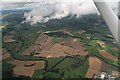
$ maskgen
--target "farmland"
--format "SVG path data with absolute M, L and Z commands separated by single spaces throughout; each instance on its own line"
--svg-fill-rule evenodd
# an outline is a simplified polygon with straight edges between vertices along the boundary
M 99 59 L 92 57 L 90 57 L 89 60 L 89 69 L 86 75 L 86 77 L 90 78 L 93 77 L 94 74 L 98 74 L 100 71 L 101 63 L 102 63 Z
M 96 75 L 103 71 L 107 72 L 108 73 L 110 72 L 115 76 L 119 77 L 118 73 L 120 73 L 119 67 L 120 69 L 119 63 L 118 56 L 120 52 L 119 51 L 118 46 L 114 43 L 115 41 L 114 39 L 106 35 L 111 35 L 110 31 L 109 30 L 100 15 L 92 14 L 86 16 L 82 16 L 78 18 L 74 17 L 66 17 L 62 19 L 55 20 L 51 20 L 45 23 L 38 23 L 35 25 L 31 25 L 28 23 L 21 24 L 21 23 L 24 19 L 23 18 L 23 12 L 17 12 L 15 13 L 14 13 L 9 16 L 3 18 L 3 25 L 5 26 L 2 31 L 2 54 L 3 60 L 2 58 L 3 68 L 3 78 L 17 77 L 24 76 L 24 77 L 37 78 L 61 78 L 59 79 L 68 78 L 92 78 L 96 73 Z M 6 77 L 6 75 L 10 76 Z

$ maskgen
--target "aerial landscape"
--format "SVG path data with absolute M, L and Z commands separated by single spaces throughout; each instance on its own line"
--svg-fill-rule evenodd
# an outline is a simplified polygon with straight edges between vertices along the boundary
M 14 80 L 11 78 L 25 78 L 25 80 L 30 80 L 38 78 L 38 79 L 49 78 L 58 79 L 63 80 L 71 78 L 91 78 L 99 76 L 100 74 L 104 74 L 107 76 L 111 77 L 120 78 L 120 73 L 119 56 L 120 52 L 116 43 L 111 33 L 103 19 L 101 15 L 99 15 L 96 13 L 90 13 L 86 15 L 82 15 L 79 17 L 80 16 L 70 14 L 61 18 L 58 19 L 59 16 L 55 17 L 43 14 L 40 12 L 38 12 L 39 14 L 44 15 L 43 18 L 46 17 L 45 19 L 41 19 L 41 15 L 36 19 L 35 20 L 33 15 L 35 8 L 34 10 L 23 8 L 25 9 L 8 9 L 2 10 L 2 23 L 0 23 L 0 31 L 2 34 L 2 49 L 1 47 L 2 53 L 2 78 L 5 80 Z M 44 5 L 50 5 L 55 3 L 44 3 Z M 35 3 L 30 2 L 26 4 L 32 4 L 36 5 Z M 27 3 L 16 3 L 21 5 Z M 41 20 L 37 22 L 36 21 L 37 19 Z M 35 10 L 40 10 L 41 11 L 41 9 L 37 9 Z M 46 11 L 44 10 L 42 9 L 42 11 Z M 28 16 L 31 15 L 30 17 Z M 30 20 L 27 19 L 32 19 Z

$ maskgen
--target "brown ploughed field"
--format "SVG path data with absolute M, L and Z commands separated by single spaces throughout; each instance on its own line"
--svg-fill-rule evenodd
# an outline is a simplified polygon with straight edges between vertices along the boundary
M 13 71 L 15 75 L 20 76 L 27 76 L 32 77 L 34 73 L 34 69 L 29 67 L 29 68 L 21 66 L 18 66 L 14 68 Z
M 92 78 L 94 74 L 98 74 L 100 72 L 100 68 L 102 63 L 103 62 L 98 59 L 99 58 L 91 57 L 90 57 L 89 60 L 89 67 L 88 71 L 86 75 L 87 78 Z
M 17 41 L 13 39 L 12 40 L 13 36 L 4 36 L 3 41 L 4 42 L 14 42 Z
M 116 61 L 118 61 L 118 57 L 114 56 L 113 55 L 109 53 L 104 50 L 99 50 L 100 54 L 109 59 Z

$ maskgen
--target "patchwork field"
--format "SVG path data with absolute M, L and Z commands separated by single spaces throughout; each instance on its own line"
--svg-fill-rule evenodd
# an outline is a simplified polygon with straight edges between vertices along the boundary
M 23 50 L 22 55 L 31 55 L 29 54 L 34 52 L 35 53 L 39 53 L 39 52 L 41 48 L 41 46 L 39 45 L 33 45 L 31 46 L 24 51 Z
M 17 41 L 13 39 L 13 36 L 4 36 L 3 41 L 4 42 L 14 42 Z
M 53 37 L 48 37 L 50 36 L 40 34 L 35 43 L 35 45 L 33 45 L 21 53 L 24 55 L 31 55 L 29 54 L 33 53 L 33 56 L 38 57 L 54 58 L 62 57 L 66 56 L 81 55 L 86 55 L 88 54 L 85 48 L 82 43 L 81 43 L 79 39 L 73 38 L 66 38 L 61 41 L 57 43 L 56 44 L 53 40 Z
M 109 72 L 111 65 L 108 64 L 104 62 L 102 62 L 100 71 L 103 72 Z
M 34 73 L 34 69 L 29 67 L 29 68 L 21 66 L 16 66 L 18 67 L 13 68 L 13 71 L 15 75 L 20 76 L 25 76 L 32 77 Z
M 4 47 L 1 52 L 2 52 L 2 58 L 5 59 L 9 58 L 10 56 L 9 50 L 8 52 Z
M 45 68 L 45 62 L 43 61 L 23 61 L 15 60 L 8 62 L 14 65 L 15 65 L 17 66 L 13 68 L 14 74 L 18 76 L 21 76 L 19 75 L 23 76 L 27 76 L 32 77 L 36 69 L 37 70 L 41 70 Z
M 116 71 L 112 71 L 112 75 L 116 76 L 120 76 L 120 72 Z
M 118 78 L 120 72 L 119 68 L 118 59 L 117 60 L 119 53 L 120 53 L 114 40 L 107 26 L 101 16 L 96 14 L 84 15 L 79 17 L 77 16 L 67 16 L 61 19 L 54 19 L 47 21 L 49 22 L 41 23 L 36 23 L 35 25 L 31 25 L 28 21 L 28 23 L 22 23 L 25 19 L 24 13 L 28 13 L 30 12 L 32 13 L 29 9 L 25 10 L 18 9 L 18 10 L 7 11 L 7 10 L 3 11 L 3 15 L 12 14 L 2 18 L 2 22 L 1 26 L 3 26 L 1 32 L 2 42 L 4 43 L 0 43 L 1 47 L 0 47 L 2 54 L 1 52 L 2 58 L 2 78 L 5 80 L 13 80 L 13 78 L 23 78 L 23 77 L 27 80 L 26 78 L 32 79 L 30 78 L 40 79 L 44 78 L 57 79 L 66 79 L 91 78 L 95 75 L 99 75 L 99 73 L 104 72 L 111 74 L 109 75 L 117 76 Z M 47 2 L 47 4 L 42 3 L 45 5 L 50 4 L 52 3 Z M 45 16 L 46 20 L 49 16 Z M 34 19 L 34 16 L 29 17 Z
M 69 55 L 67 56 L 80 55 L 87 55 L 87 52 L 85 51 L 80 50 L 73 48 L 72 48 L 68 46 L 62 45 L 57 43 L 55 44 L 47 51 L 43 51 L 39 54 L 33 56 L 49 57 L 55 57 L 53 58 L 58 57 L 66 56 Z
M 95 75 L 93 74 L 98 74 L 100 72 L 100 68 L 102 63 L 103 62 L 98 59 L 99 58 L 91 57 L 90 57 L 89 60 L 89 68 L 87 72 L 86 77 L 91 78 Z
M 114 56 L 113 55 L 109 53 L 104 50 L 99 50 L 100 54 L 109 59 L 116 61 L 118 61 L 118 57 Z
M 35 43 L 36 44 L 41 44 L 39 45 L 45 44 L 47 40 L 47 36 L 43 34 L 40 34 L 37 39 Z
M 34 69 L 35 70 L 44 69 L 45 65 L 45 62 L 43 61 L 24 61 L 15 60 L 8 62 L 17 66 L 30 67 Z

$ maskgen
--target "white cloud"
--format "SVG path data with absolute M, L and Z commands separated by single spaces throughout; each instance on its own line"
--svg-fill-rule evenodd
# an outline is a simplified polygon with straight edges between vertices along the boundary
M 17 3 L 5 2 L 4 4 L 3 2 L 1 6 L 3 10 L 7 10 L 19 8 L 22 8 L 26 3 L 17 2 Z
M 3 2 L 39 2 L 46 1 L 59 2 L 89 2 L 89 0 L 0 0 Z M 120 1 L 120 0 L 97 0 L 95 1 L 102 2 L 100 1 L 112 2 L 116 2 Z
M 38 7 L 33 9 L 33 10 L 28 13 L 24 13 L 26 14 L 24 15 L 26 18 L 26 22 L 31 22 L 31 24 L 34 24 L 38 22 L 46 22 L 51 19 L 60 19 L 69 15 L 77 15 L 77 17 L 80 17 L 82 15 L 92 14 L 95 13 L 97 14 L 98 12 L 93 2 L 89 3 L 83 2 L 77 2 L 79 3 L 75 2 L 71 2 L 67 3 L 65 2 L 51 3 L 47 2 L 49 3 L 44 3 Z
M 2 6 L 6 8 L 4 9 L 8 8 L 6 9 L 11 9 L 9 8 L 14 9 L 12 8 L 17 9 L 24 9 L 28 8 L 26 9 L 32 8 L 32 11 L 29 12 L 24 14 L 25 18 L 26 18 L 25 22 L 31 22 L 31 24 L 34 24 L 38 22 L 46 22 L 51 19 L 60 19 L 69 15 L 77 15 L 77 17 L 80 17 L 82 15 L 86 15 L 91 14 L 98 13 L 98 11 L 95 6 L 93 2 L 93 0 L 65 0 L 67 1 L 63 0 L 2 0 L 5 3 L 7 4 Z M 108 2 L 109 1 L 109 3 L 108 3 L 114 10 L 117 15 L 118 11 L 118 7 L 117 2 L 118 1 L 120 0 L 104 0 Z M 13 5 L 13 1 L 14 2 L 35 2 L 33 3 L 26 3 L 23 5 L 24 4 L 19 5 L 21 4 L 16 4 L 14 3 Z M 10 1 L 12 2 L 12 3 L 7 3 L 5 2 L 9 2 Z
M 51 19 L 60 19 L 69 15 L 77 15 L 75 16 L 79 17 L 83 15 L 94 14 L 99 14 L 99 13 L 96 7 L 95 6 L 95 5 L 92 0 L 90 1 L 92 2 L 66 2 L 68 3 L 64 2 L 56 2 L 52 3 L 48 2 L 45 2 L 41 4 L 40 2 L 40 4 L 38 3 L 40 6 L 36 8 L 35 8 L 31 11 L 29 13 L 25 13 L 26 21 L 24 22 L 31 22 L 31 24 L 34 24 L 38 22 L 46 22 L 50 20 Z M 118 6 L 117 4 L 116 6 L 117 2 L 112 2 L 108 3 L 110 7 L 112 7 L 116 14 L 118 14 Z

